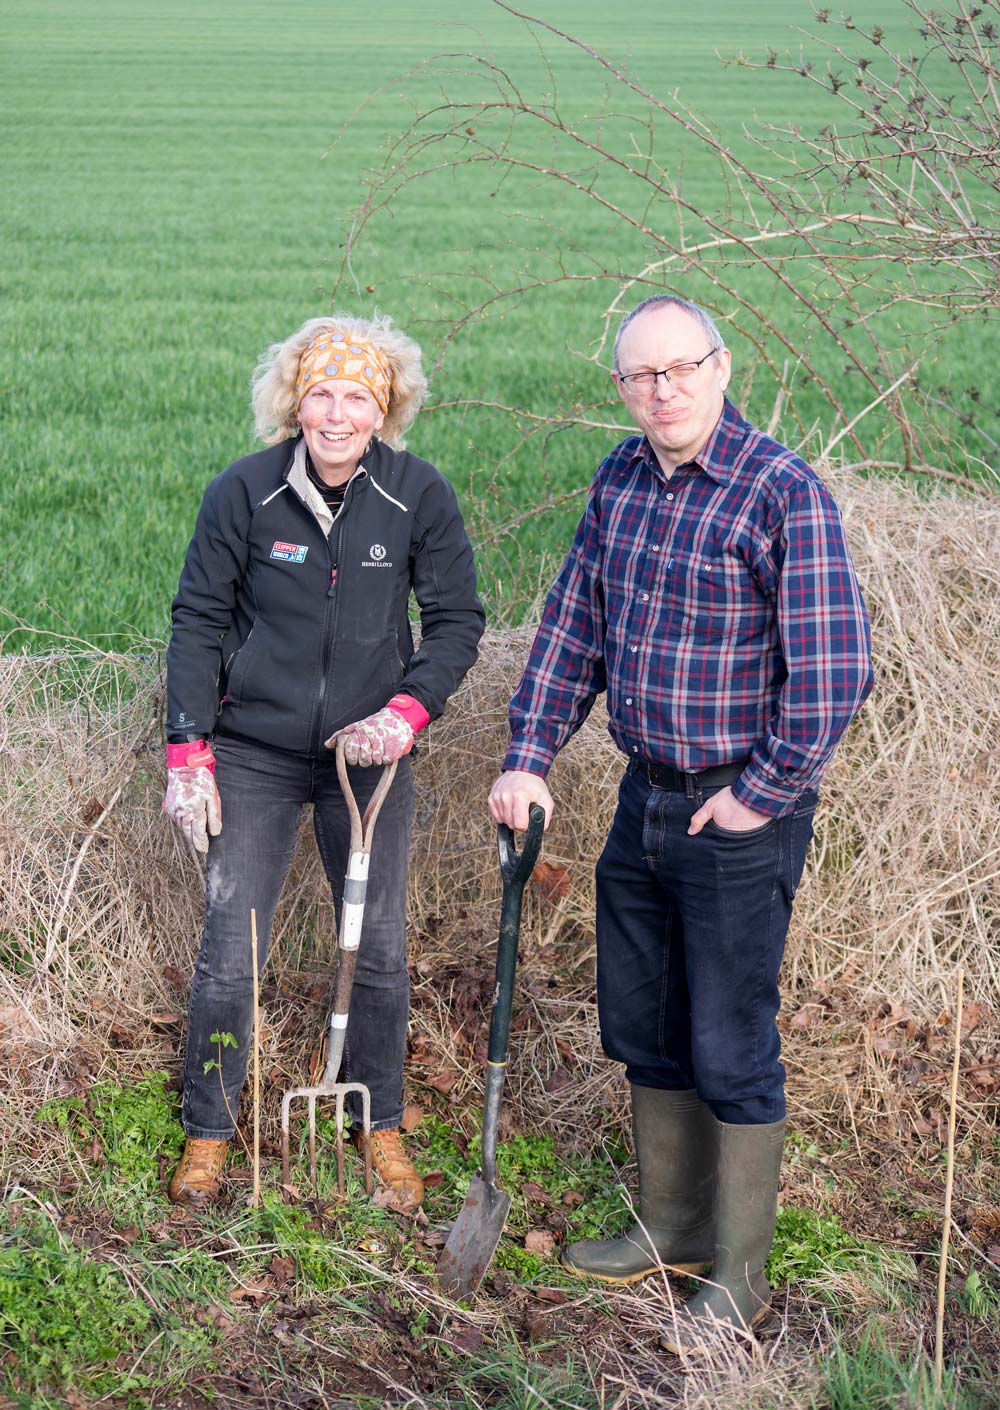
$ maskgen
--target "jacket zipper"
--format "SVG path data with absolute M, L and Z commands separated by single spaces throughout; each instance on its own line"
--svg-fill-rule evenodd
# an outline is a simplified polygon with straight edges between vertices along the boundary
M 353 489 L 349 486 L 344 500 L 335 518 L 327 543 L 330 562 L 330 580 L 327 588 L 324 611 L 320 677 L 307 739 L 313 739 L 315 730 L 322 736 L 322 716 L 333 641 L 336 637 L 336 626 L 339 613 L 339 602 L 336 586 L 343 515 L 346 511 L 348 499 L 353 495 Z M 325 742 L 322 738 L 317 738 L 315 752 L 320 753 Z
M 322 713 L 326 690 L 326 686 L 338 606 L 335 584 L 337 561 L 335 549 L 329 544 L 331 577 L 326 593 L 322 631 L 321 672 L 307 738 L 312 739 L 317 728 L 322 726 Z M 319 739 L 316 746 L 316 753 L 322 749 L 324 741 Z M 338 530 L 337 534 L 338 548 L 340 535 Z
M 339 605 L 336 583 L 343 518 L 349 500 L 354 492 L 353 483 L 361 469 L 367 475 L 365 467 L 359 465 L 349 481 L 344 500 L 334 518 L 329 535 L 324 535 L 327 544 L 330 566 L 330 577 L 325 596 L 322 631 L 321 673 L 306 737 L 307 741 L 312 740 L 317 729 L 322 734 L 322 710 L 326 692 L 326 682 L 329 669 L 332 644 L 335 639 Z M 294 486 L 289 486 L 312 519 L 316 517 L 310 507 L 294 490 Z M 319 754 L 323 750 L 324 740 L 320 737 L 316 743 L 315 753 Z

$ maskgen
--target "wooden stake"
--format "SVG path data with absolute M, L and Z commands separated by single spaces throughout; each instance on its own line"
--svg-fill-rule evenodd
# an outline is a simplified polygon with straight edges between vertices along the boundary
M 253 1183 L 251 1207 L 259 1209 L 261 1184 L 260 1179 L 260 1083 L 259 1060 L 260 1029 L 258 978 L 258 950 L 256 916 L 255 909 L 250 909 L 253 986 Z
M 937 1304 L 935 1364 L 934 1376 L 936 1393 L 940 1396 L 943 1376 L 943 1346 L 944 1312 L 948 1252 L 952 1211 L 952 1201 L 954 1177 L 954 1156 L 963 999 L 964 967 L 958 970 L 953 1063 L 950 1098 L 945 1195 Z

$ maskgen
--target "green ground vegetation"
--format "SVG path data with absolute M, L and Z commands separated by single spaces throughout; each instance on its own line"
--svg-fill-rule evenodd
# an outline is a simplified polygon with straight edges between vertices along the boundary
M 136 1290 L 132 1279 L 112 1258 L 96 1259 L 57 1227 L 49 1212 L 17 1202 L 17 1191 L 0 1213 L 0 1342 L 5 1354 L 0 1384 L 20 1394 L 79 1386 L 95 1394 L 113 1394 L 130 1399 L 133 1393 L 180 1383 L 191 1364 L 209 1361 L 212 1335 L 191 1319 L 190 1284 L 174 1288 L 174 1296 L 149 1299 Z M 152 1354 L 140 1370 L 147 1347 Z
M 488 1338 L 467 1327 L 458 1332 L 420 1290 L 434 1274 L 442 1227 L 454 1216 L 477 1164 L 477 1134 L 432 1113 L 419 1122 L 409 1141 L 430 1180 L 424 1222 L 413 1226 L 363 1197 L 357 1160 L 347 1153 L 348 1199 L 336 1199 L 333 1122 L 320 1115 L 318 1197 L 278 1189 L 275 1160 L 265 1154 L 262 1206 L 249 1208 L 250 1175 L 245 1155 L 234 1153 L 223 1206 L 194 1216 L 169 1209 L 163 1187 L 180 1149 L 178 1093 L 165 1072 L 152 1072 L 127 1087 L 97 1081 L 83 1097 L 53 1100 L 38 1119 L 66 1142 L 65 1169 L 90 1172 L 78 1182 L 64 1180 L 58 1189 L 11 1187 L 0 1210 L 0 1387 L 20 1406 L 43 1410 L 69 1392 L 126 1407 L 148 1404 L 152 1393 L 186 1392 L 211 1398 L 218 1376 L 232 1390 L 235 1362 L 252 1355 L 253 1374 L 286 1378 L 297 1354 L 295 1328 L 304 1333 L 300 1351 L 319 1348 L 332 1375 L 342 1354 L 357 1363 L 360 1334 L 391 1363 L 399 1337 L 440 1388 L 425 1400 L 460 1406 L 595 1405 L 602 1403 L 592 1372 L 566 1327 L 540 1330 L 536 1310 L 527 1346 L 516 1315 Z M 851 1279 L 855 1290 L 874 1286 L 887 1307 L 898 1299 L 885 1290 L 915 1276 L 911 1258 L 851 1234 L 830 1211 L 784 1208 L 767 1273 L 776 1286 L 815 1301 L 842 1330 L 818 1361 L 816 1409 L 977 1407 L 976 1378 L 946 1376 L 946 1396 L 935 1398 L 926 1361 L 894 1342 L 877 1317 L 854 1327 L 838 1280 Z M 528 1251 L 529 1233 L 545 1226 L 565 1238 L 614 1234 L 631 1220 L 625 1150 L 604 1148 L 588 1158 L 557 1151 L 550 1137 L 520 1133 L 500 1144 L 500 1183 L 513 1194 L 513 1210 L 488 1278 L 514 1308 L 586 1307 L 589 1319 L 617 1315 L 601 1294 L 564 1276 L 552 1256 Z M 964 1284 L 965 1312 L 975 1319 L 995 1314 L 993 1281 L 981 1276 Z M 347 1399 L 361 1406 L 381 1402 L 356 1386 Z M 303 1394 L 316 1386 L 312 1364 L 302 1375 Z M 305 1149 L 300 1144 L 294 1170 L 305 1176 Z
M 474 52 L 466 80 L 447 79 L 458 96 L 481 97 L 485 60 L 505 67 L 536 94 L 557 93 L 564 114 L 581 117 L 600 108 L 605 75 L 586 54 L 537 33 L 494 4 L 438 0 L 431 11 L 388 0 L 375 17 L 298 0 L 281 7 L 224 0 L 211 6 L 42 0 L 29 8 L 6 7 L 0 90 L 5 125 L 2 296 L 0 303 L 0 418 L 5 472 L 0 482 L 0 605 L 39 626 L 90 639 L 105 632 L 161 637 L 200 495 L 214 472 L 254 447 L 248 411 L 249 374 L 262 348 L 329 304 L 342 259 L 347 216 L 364 195 L 364 176 L 441 80 L 433 73 L 392 82 L 436 51 Z M 594 260 L 640 258 L 639 248 L 602 249 L 608 237 L 591 202 L 559 197 L 536 181 L 498 183 L 490 169 L 467 168 L 433 183 L 409 186 L 357 250 L 337 302 L 391 312 L 433 351 L 456 301 L 525 271 L 553 272 L 562 252 Z M 814 131 L 833 115 L 830 98 L 817 88 L 724 61 L 797 49 L 814 18 L 806 0 L 668 7 L 638 0 L 622 15 L 595 1 L 539 7 L 546 17 L 632 69 L 653 92 L 675 93 L 740 151 L 752 151 L 742 125 L 793 120 Z M 568 395 L 586 401 L 605 396 L 606 374 L 568 351 L 588 347 L 609 291 L 584 286 L 540 292 L 477 322 L 451 350 L 434 381 L 437 400 L 480 396 L 544 413 Z M 531 446 L 491 477 L 516 437 L 506 420 L 436 410 L 418 420 L 410 444 L 443 468 L 461 491 L 475 530 L 505 522 L 545 497 L 581 489 L 609 443 L 607 432 L 565 432 Z M 515 562 L 499 543 L 483 553 L 484 579 L 494 609 L 533 597 L 565 545 L 579 507 L 575 500 L 517 529 Z M 718 177 L 700 150 L 668 130 L 658 147 L 695 203 L 719 204 Z M 965 329 L 949 343 L 948 370 L 960 396 L 982 364 L 983 330 Z M 852 10 L 859 23 L 879 17 L 894 42 L 908 39 L 903 0 L 861 0 Z M 773 400 L 761 383 L 743 389 L 758 420 L 768 417 Z M 609 198 L 630 196 L 612 170 L 600 177 Z M 820 399 L 806 409 L 824 431 L 831 420 Z M 835 382 L 845 376 L 830 353 L 825 368 Z M 770 297 L 749 281 L 749 299 Z
M 904 1358 L 888 1344 L 876 1321 L 867 1324 L 856 1342 L 841 1342 L 823 1366 L 823 1392 L 820 1402 L 825 1410 L 892 1410 L 899 1406 L 912 1407 L 916 1410 L 973 1410 L 988 1403 L 982 1396 L 966 1390 L 949 1371 L 943 1372 L 940 1389 L 936 1386 L 932 1367 L 922 1358 Z

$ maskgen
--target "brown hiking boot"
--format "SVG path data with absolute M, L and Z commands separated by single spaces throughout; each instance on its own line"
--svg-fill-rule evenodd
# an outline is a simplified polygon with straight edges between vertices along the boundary
M 396 1192 L 401 1201 L 413 1205 L 421 1205 L 424 1195 L 424 1184 L 417 1170 L 403 1149 L 398 1128 L 393 1128 L 371 1132 L 372 1166 L 375 1174 L 383 1185 Z M 359 1145 L 361 1133 L 357 1131 L 355 1139 Z
M 174 1203 L 204 1204 L 214 1199 L 220 1187 L 223 1168 L 229 1143 L 224 1139 L 217 1140 L 209 1139 L 187 1138 L 182 1156 L 169 1186 L 169 1199 Z

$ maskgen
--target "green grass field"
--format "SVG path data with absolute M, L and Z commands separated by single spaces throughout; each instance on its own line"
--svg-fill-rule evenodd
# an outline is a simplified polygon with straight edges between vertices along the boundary
M 605 75 L 585 54 L 537 34 L 486 0 L 419 7 L 389 0 L 374 19 L 360 9 L 338 13 L 307 0 L 277 6 L 224 0 L 208 5 L 42 0 L 3 10 L 2 100 L 5 129 L 0 373 L 4 471 L 0 485 L 0 605 L 38 626 L 85 637 L 122 632 L 161 636 L 200 494 L 211 475 L 253 446 L 248 410 L 248 377 L 260 351 L 307 316 L 328 309 L 342 254 L 346 217 L 364 196 L 363 176 L 408 121 L 410 99 L 434 92 L 433 76 L 379 88 L 438 50 L 489 55 L 537 94 L 552 90 L 573 119 L 599 107 Z M 377 303 L 434 350 L 453 296 L 476 293 L 468 251 L 482 280 L 551 269 L 560 254 L 595 264 L 641 261 L 641 243 L 611 237 L 591 200 L 557 196 L 542 180 L 509 182 L 494 196 L 495 172 L 467 168 L 409 188 L 369 231 L 354 260 L 359 294 L 343 283 L 337 304 L 363 310 Z M 743 152 L 742 123 L 795 121 L 813 131 L 835 114 L 824 93 L 788 78 L 723 64 L 724 57 L 797 49 L 813 20 L 806 0 L 726 1 L 709 8 L 638 0 L 618 9 L 590 0 L 547 2 L 538 12 L 632 69 L 656 93 L 674 92 Z M 613 288 L 577 283 L 543 292 L 474 325 L 453 346 L 434 381 L 436 398 L 481 397 L 546 412 L 568 397 L 592 402 L 605 394 L 605 374 L 570 351 L 589 348 Z M 607 432 L 564 432 L 513 455 L 495 481 L 491 472 L 517 439 L 507 420 L 437 411 L 417 421 L 410 446 L 439 464 L 461 489 L 478 539 L 550 496 L 584 486 L 611 439 Z M 532 596 L 565 544 L 578 511 L 574 501 L 526 523 L 483 555 L 489 599 Z M 717 177 L 699 149 L 667 130 L 657 146 L 696 204 L 718 205 Z M 960 389 L 975 380 L 984 355 L 983 328 L 961 330 L 947 344 L 947 376 Z M 854 17 L 883 20 L 897 40 L 907 34 L 903 0 L 860 0 Z M 833 352 L 820 349 L 818 358 L 854 408 L 865 403 Z M 766 421 L 774 394 L 760 378 L 749 391 L 748 412 Z M 821 396 L 805 393 L 807 422 L 828 432 L 834 421 Z M 753 270 L 740 278 L 750 304 L 772 298 Z M 630 187 L 612 171 L 602 176 L 602 191 L 628 200 Z M 916 315 L 896 330 L 901 343 L 922 333 Z M 483 92 L 472 62 L 461 92 Z M 330 150 L 335 134 L 359 108 L 344 137 Z M 541 134 L 536 159 L 552 157 Z

